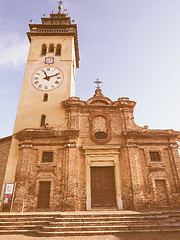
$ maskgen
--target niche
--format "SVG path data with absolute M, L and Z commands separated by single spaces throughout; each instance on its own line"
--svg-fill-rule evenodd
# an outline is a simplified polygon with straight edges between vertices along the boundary
M 101 115 L 96 115 L 91 118 L 90 128 L 91 134 L 92 137 L 94 141 L 101 143 L 106 142 L 109 140 L 109 122 L 108 118 L 104 115 L 103 114 Z

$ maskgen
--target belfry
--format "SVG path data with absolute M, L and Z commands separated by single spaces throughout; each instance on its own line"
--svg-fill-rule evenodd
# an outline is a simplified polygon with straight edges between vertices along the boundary
M 24 212 L 48 211 L 52 212 L 61 211 L 84 211 L 96 209 L 101 210 L 105 209 L 116 210 L 142 210 L 165 209 L 177 209 L 180 205 L 180 160 L 177 142 L 180 133 L 173 130 L 149 130 L 147 126 L 142 127 L 135 125 L 133 113 L 136 103 L 125 96 L 114 101 L 103 95 L 100 85 L 101 81 L 98 78 L 95 82 L 97 86 L 93 97 L 83 102 L 79 97 L 75 97 L 75 71 L 79 66 L 79 50 L 77 26 L 65 12 L 60 1 L 57 13 L 52 12 L 49 17 L 43 16 L 41 24 L 35 24 L 31 21 L 29 25 L 30 30 L 27 34 L 30 43 L 30 47 L 14 129 L 12 137 L 0 139 L 0 146 L 1 158 L 0 173 L 1 211 Z

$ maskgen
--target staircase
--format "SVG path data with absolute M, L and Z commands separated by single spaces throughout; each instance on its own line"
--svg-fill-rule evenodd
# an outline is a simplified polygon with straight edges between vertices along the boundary
M 58 236 L 79 235 L 77 236 L 86 235 L 90 235 L 128 233 L 147 233 L 170 232 L 180 232 L 180 211 L 147 212 L 137 212 L 123 211 L 119 212 L 115 211 L 113 212 L 107 211 L 109 212 L 88 212 L 42 213 L 31 213 L 9 214 L 0 213 L 0 235 L 11 234 L 19 234 L 41 236 Z

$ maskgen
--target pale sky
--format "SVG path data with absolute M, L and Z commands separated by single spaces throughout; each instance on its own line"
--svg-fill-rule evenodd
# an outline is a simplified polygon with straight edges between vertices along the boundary
M 110 1 L 104 0 L 64 0 L 63 7 L 67 9 L 71 18 L 75 20 L 78 25 L 79 44 L 80 52 L 80 67 L 76 72 L 76 96 L 79 96 L 81 100 L 86 100 L 94 95 L 95 86 L 93 82 L 98 78 L 102 81 L 101 87 L 104 95 L 116 101 L 119 97 L 128 97 L 132 100 L 137 102 L 134 112 L 135 122 L 140 126 L 148 125 L 151 129 L 169 129 L 180 130 L 180 28 L 180 0 L 114 0 Z M 21 89 L 29 47 L 29 43 L 26 34 L 29 30 L 28 25 L 31 19 L 36 23 L 40 23 L 44 13 L 48 16 L 53 9 L 57 13 L 58 0 L 0 0 L 0 87 L 0 105 L 1 113 L 0 122 L 1 126 L 0 131 L 0 138 L 8 136 L 12 134 Z

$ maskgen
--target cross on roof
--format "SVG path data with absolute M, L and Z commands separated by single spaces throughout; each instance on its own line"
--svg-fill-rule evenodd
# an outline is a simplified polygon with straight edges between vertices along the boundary
M 101 83 L 103 82 L 98 80 L 100 79 L 98 79 L 95 81 L 93 82 L 97 84 L 96 89 L 100 89 L 100 83 Z
M 58 10 L 59 8 L 59 13 L 61 13 L 62 7 L 62 3 L 64 2 L 60 1 L 59 3 Z

